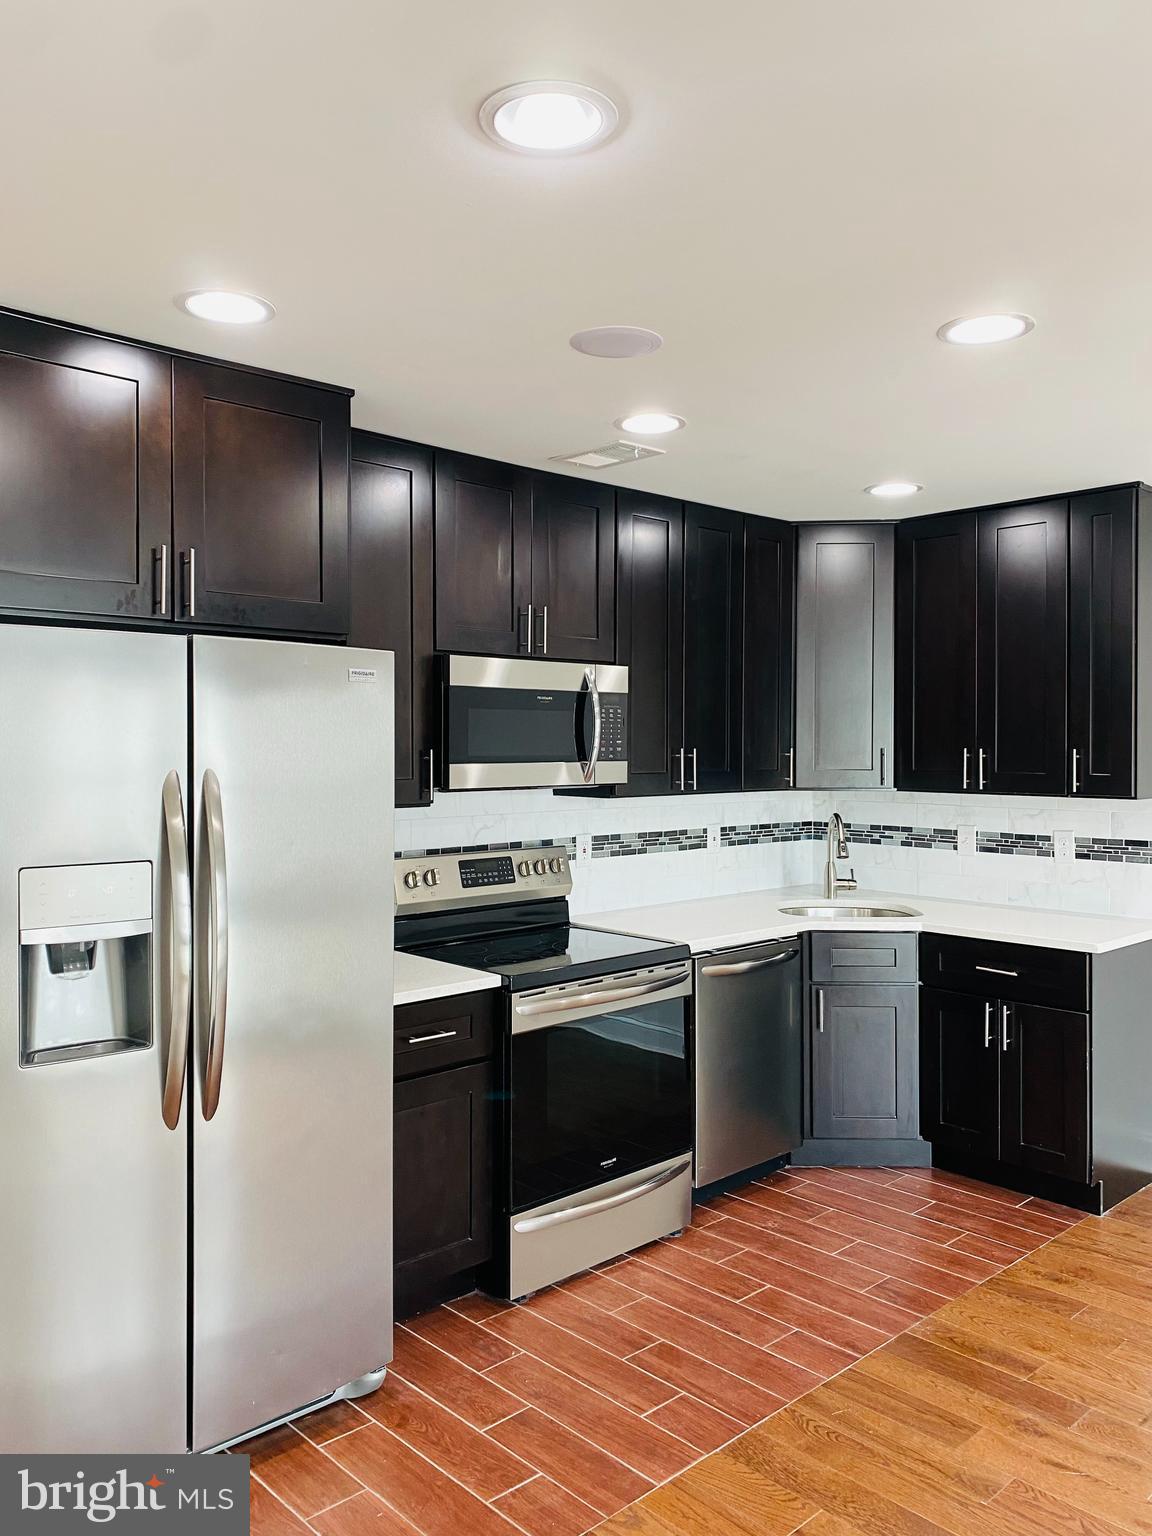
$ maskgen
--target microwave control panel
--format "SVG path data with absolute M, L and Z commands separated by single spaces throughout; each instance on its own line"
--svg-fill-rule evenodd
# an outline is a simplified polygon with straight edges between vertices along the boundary
M 625 702 L 604 697 L 601 703 L 601 739 L 600 760 L 606 762 L 621 762 L 627 760 L 627 712 Z

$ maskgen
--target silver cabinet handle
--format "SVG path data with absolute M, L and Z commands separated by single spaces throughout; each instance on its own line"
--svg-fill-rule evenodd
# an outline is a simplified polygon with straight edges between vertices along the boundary
M 185 613 L 188 618 L 194 618 L 196 611 L 196 580 L 195 576 L 196 558 L 196 552 L 195 547 L 191 547 L 181 554 L 182 571 L 186 572 L 186 583 L 182 594 Z
M 406 1042 L 410 1045 L 429 1043 L 435 1041 L 454 1038 L 458 1035 L 459 1031 L 455 1030 L 449 1030 L 414 1036 L 409 1036 Z
M 679 765 L 680 771 L 679 780 L 679 788 L 680 792 L 686 791 L 686 770 L 685 765 L 686 753 L 683 745 L 679 750 Z
M 161 616 L 167 616 L 168 562 L 168 543 L 161 544 L 158 551 L 153 548 L 153 580 L 156 581 L 156 556 L 159 555 L 159 592 L 153 596 L 153 610 Z
M 600 696 L 594 666 L 585 669 L 585 681 L 587 682 L 592 703 L 593 717 L 593 740 L 589 758 L 583 769 L 584 783 L 593 783 L 601 751 L 602 733 L 602 714 Z
M 1079 754 L 1077 749 L 1073 747 L 1071 753 L 1071 794 L 1074 795 L 1078 793 L 1079 786 L 1078 781 L 1078 762 Z
M 207 946 L 202 946 L 201 995 L 205 1002 L 206 1040 L 203 1097 L 203 1116 L 206 1121 L 212 1119 L 218 1107 L 220 1097 L 227 1011 L 229 955 L 228 894 L 223 814 L 219 781 L 213 770 L 206 770 L 203 779 L 203 820 L 206 876 L 201 885 L 202 913 L 206 920 L 201 929 L 207 936 Z
M 526 611 L 527 617 L 527 633 L 526 650 L 529 655 L 533 654 L 534 638 L 534 623 L 535 609 L 533 604 L 529 603 Z
M 819 1032 L 824 1032 L 825 1028 L 825 1004 L 824 993 L 822 989 L 817 989 L 816 995 L 817 1001 L 817 1028 Z
M 436 790 L 435 781 L 435 753 L 433 747 L 429 747 L 428 753 L 429 775 L 429 790 L 430 800 L 434 800 Z
M 969 786 L 969 759 L 970 755 L 968 747 L 964 747 L 962 753 L 962 789 L 967 790 Z
M 629 987 L 615 987 L 602 990 L 555 997 L 540 1001 L 517 1004 L 513 1008 L 516 1014 L 526 1017 L 531 1017 L 556 1012 L 566 1012 L 576 1009 L 623 1001 L 652 994 L 682 984 L 690 978 L 690 972 L 686 970 L 659 978 L 653 982 Z
M 164 1073 L 162 1115 L 165 1125 L 174 1131 L 178 1125 L 184 1092 L 192 989 L 192 899 L 187 836 L 179 773 L 172 769 L 165 778 L 161 795 L 165 836 L 165 879 L 164 900 L 168 914 L 160 969 L 168 981 L 166 1001 L 167 1056 Z
M 544 604 L 542 610 L 543 619 L 542 626 L 542 641 L 541 650 L 544 655 L 548 655 L 548 624 L 549 604 Z
M 1007 1052 L 1010 1046 L 1009 1025 L 1009 1004 L 1003 1003 L 1001 1009 L 1002 1051 Z
M 986 1049 L 991 1048 L 992 1042 L 992 1013 L 994 1005 L 990 1002 L 985 1002 L 985 1020 L 984 1045 Z
M 787 782 L 787 786 L 791 788 L 795 787 L 795 748 L 787 750 L 788 765 Z
M 686 1162 L 664 1170 L 638 1184 L 609 1195 L 534 1217 L 528 1217 L 514 1222 L 513 1229 L 518 1234 L 528 1234 L 573 1221 L 624 1205 L 671 1182 L 686 1172 L 690 1165 Z
M 777 955 L 760 960 L 752 960 L 743 962 L 721 963 L 701 966 L 701 975 L 705 977 L 720 977 L 745 974 L 780 964 L 798 957 L 799 948 L 784 951 Z
M 692 789 L 695 793 L 698 788 L 698 748 L 694 747 L 691 754 L 692 758 L 693 778 Z
M 879 780 L 880 787 L 884 787 L 885 783 L 885 748 L 881 747 L 879 751 L 879 763 L 880 767 Z
M 1008 969 L 985 965 L 977 965 L 973 966 L 975 970 L 986 973 L 1011 977 L 1016 978 L 1020 973 L 1016 970 Z
M 982 791 L 985 786 L 985 773 L 984 769 L 985 759 L 985 752 L 983 748 L 978 748 L 978 783 L 977 788 Z

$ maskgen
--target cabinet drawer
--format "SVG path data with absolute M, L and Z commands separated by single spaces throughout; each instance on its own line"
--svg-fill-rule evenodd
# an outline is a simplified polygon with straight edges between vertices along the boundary
M 972 939 L 924 934 L 920 944 L 921 980 L 927 985 L 1025 1003 L 1039 1003 L 1075 1011 L 1089 1010 L 1089 956 L 1077 952 Z
M 394 1020 L 394 1075 L 398 1079 L 488 1057 L 493 1053 L 499 989 L 403 1005 L 396 1010 Z
M 841 932 L 813 932 L 810 936 L 811 981 L 818 984 L 843 983 L 857 985 L 873 983 L 915 982 L 917 978 L 917 937 L 915 933 Z

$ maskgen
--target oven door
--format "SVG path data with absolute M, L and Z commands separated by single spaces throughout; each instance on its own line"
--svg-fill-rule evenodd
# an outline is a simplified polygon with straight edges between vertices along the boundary
M 485 788 L 574 787 L 626 780 L 625 721 L 627 669 L 613 666 L 452 655 L 446 659 L 444 756 L 446 788 L 451 790 Z
M 508 1112 L 510 1213 L 523 1212 L 690 1152 L 692 1136 L 691 1076 L 687 1024 L 687 999 L 691 992 L 691 969 L 682 962 L 609 978 L 516 994 L 512 998 Z

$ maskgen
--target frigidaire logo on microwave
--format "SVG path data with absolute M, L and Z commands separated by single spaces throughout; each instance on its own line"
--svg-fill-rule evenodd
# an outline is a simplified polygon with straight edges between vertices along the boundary
M 38 1522 L 46 1536 L 83 1531 L 116 1523 L 119 1529 L 173 1532 L 214 1536 L 247 1536 L 249 1529 L 250 1459 L 244 1455 L 72 1456 L 54 1454 L 29 1456 L 7 1455 L 0 1457 L 0 1530 L 32 1531 Z

